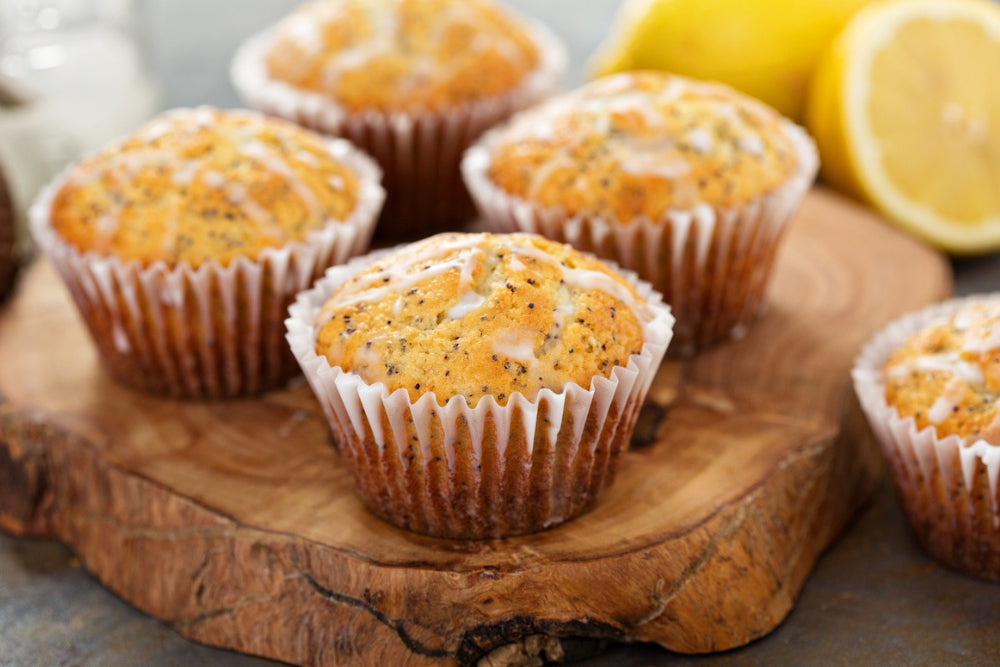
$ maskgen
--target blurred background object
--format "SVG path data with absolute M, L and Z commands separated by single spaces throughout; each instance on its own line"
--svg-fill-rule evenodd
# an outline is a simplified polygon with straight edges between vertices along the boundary
M 272 24 L 301 4 L 302 0 L 135 0 L 142 22 L 149 34 L 148 48 L 153 69 L 161 81 L 164 107 L 210 104 L 228 108 L 243 106 L 229 84 L 228 68 L 233 54 L 241 41 Z M 580 17 L 582 3 L 578 0 L 506 0 L 507 4 L 546 23 L 568 44 L 570 65 L 564 86 L 571 87 L 583 82 L 585 65 L 595 46 L 604 36 L 620 4 L 619 0 L 587 0 L 585 17 Z
M 136 15 L 131 0 L 0 0 L 0 156 L 22 232 L 25 210 L 40 188 L 69 162 L 136 128 L 155 111 L 160 102 L 139 45 Z

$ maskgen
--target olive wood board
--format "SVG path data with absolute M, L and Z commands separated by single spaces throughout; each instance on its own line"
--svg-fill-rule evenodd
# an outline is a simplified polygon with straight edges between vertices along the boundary
M 257 398 L 203 404 L 135 394 L 106 374 L 65 289 L 46 260 L 33 262 L 0 317 L 0 527 L 14 535 L 53 536 L 73 549 L 90 572 L 119 596 L 196 641 L 299 664 L 521 664 L 535 656 L 555 660 L 611 642 L 647 641 L 690 654 L 738 647 L 768 633 L 786 617 L 816 560 L 867 502 L 882 471 L 881 455 L 850 392 L 849 368 L 862 343 L 890 318 L 950 295 L 951 275 L 947 259 L 894 230 L 865 209 L 820 188 L 810 192 L 783 242 L 769 292 L 769 308 L 744 338 L 661 366 L 614 484 L 592 512 L 546 532 L 502 540 L 452 541 L 424 537 L 392 527 L 370 514 L 355 495 L 317 403 L 303 380 Z

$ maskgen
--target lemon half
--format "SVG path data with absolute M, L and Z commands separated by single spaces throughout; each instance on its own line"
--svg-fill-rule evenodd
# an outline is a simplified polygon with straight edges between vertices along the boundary
M 1000 5 L 990 0 L 891 0 L 870 6 L 858 13 L 834 42 L 819 64 L 807 105 L 806 122 L 818 142 L 823 162 L 822 173 L 828 181 L 865 199 L 906 230 L 932 244 L 954 254 L 976 254 L 1000 249 Z

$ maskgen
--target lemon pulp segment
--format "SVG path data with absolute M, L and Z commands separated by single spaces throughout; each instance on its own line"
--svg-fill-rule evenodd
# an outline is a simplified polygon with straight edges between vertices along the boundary
M 975 23 L 959 19 L 922 18 L 900 25 L 890 45 L 874 54 L 870 76 L 872 83 L 894 82 L 890 85 L 871 85 L 866 113 L 873 133 L 882 147 L 879 165 L 904 198 L 924 205 L 956 223 L 975 223 L 1000 213 L 1000 88 L 988 82 L 1000 80 L 1000 40 Z
M 820 145 L 824 176 L 831 182 L 868 200 L 897 224 L 930 243 L 955 254 L 971 254 L 1000 249 L 1000 85 L 1000 5 L 990 0 L 890 0 L 867 7 L 855 16 L 824 57 L 814 79 L 807 110 L 807 123 Z

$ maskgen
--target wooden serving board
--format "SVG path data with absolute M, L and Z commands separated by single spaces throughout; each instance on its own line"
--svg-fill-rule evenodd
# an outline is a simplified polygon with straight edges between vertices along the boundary
M 434 664 L 471 663 L 489 654 L 495 664 L 513 664 L 530 652 L 553 658 L 586 642 L 648 640 L 680 652 L 708 652 L 739 646 L 771 631 L 785 618 L 815 561 L 868 500 L 881 470 L 881 457 L 853 400 L 847 371 L 861 344 L 889 318 L 949 295 L 952 278 L 945 258 L 894 231 L 860 208 L 822 190 L 811 192 L 783 245 L 770 293 L 770 309 L 744 340 L 716 347 L 687 362 L 668 361 L 660 370 L 615 484 L 596 510 L 544 533 L 496 541 L 450 541 L 421 537 L 389 526 L 367 512 L 354 494 L 317 404 L 305 383 L 252 400 L 200 403 L 159 399 L 131 392 L 106 375 L 65 291 L 47 262 L 31 266 L 0 321 L 0 527 L 17 535 L 54 536 L 74 549 L 88 569 L 115 593 L 196 641 L 296 663 Z

